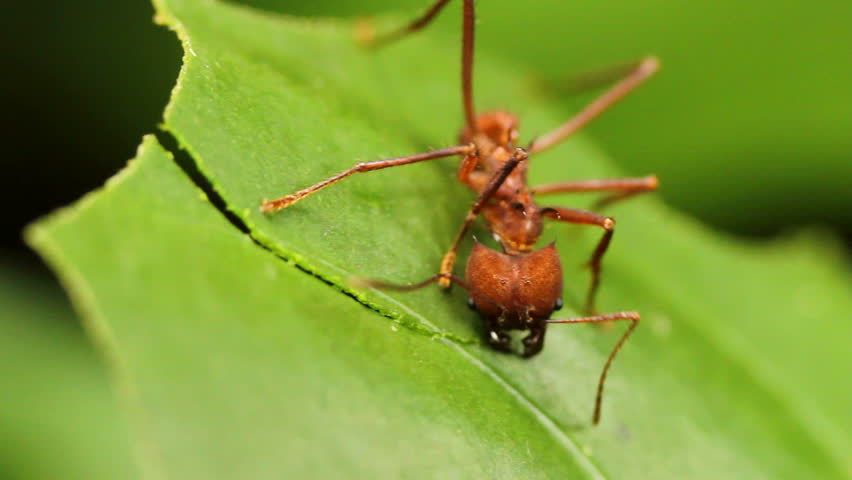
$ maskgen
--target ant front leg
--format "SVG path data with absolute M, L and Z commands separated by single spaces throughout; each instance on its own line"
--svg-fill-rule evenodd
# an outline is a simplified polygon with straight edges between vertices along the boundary
M 469 210 L 461 227 L 453 243 L 444 256 L 441 263 L 439 274 L 439 285 L 443 288 L 449 288 L 451 284 L 449 277 L 451 275 L 456 258 L 458 249 L 462 241 L 480 212 L 487 202 L 499 188 L 519 163 L 526 160 L 528 156 L 525 150 L 521 148 L 516 148 L 513 155 L 489 180 Z
M 599 226 L 605 230 L 604 234 L 593 252 L 589 265 L 592 273 L 590 285 L 587 293 L 585 309 L 589 314 L 595 314 L 595 298 L 600 283 L 601 263 L 603 256 L 607 250 L 613 236 L 615 223 L 613 218 L 582 210 L 559 207 L 547 207 L 542 209 L 542 214 L 552 219 L 570 223 Z
M 457 155 L 468 155 L 476 150 L 472 144 L 445 148 L 429 152 L 402 157 L 358 163 L 351 168 L 307 188 L 274 200 L 263 202 L 260 208 L 264 213 L 271 213 L 288 207 L 302 199 L 355 173 L 366 172 L 441 158 Z

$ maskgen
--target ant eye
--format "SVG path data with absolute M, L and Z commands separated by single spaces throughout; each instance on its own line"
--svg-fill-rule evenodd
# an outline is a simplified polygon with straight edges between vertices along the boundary
M 557 299 L 554 306 L 554 311 L 557 311 L 562 309 L 563 307 L 563 301 L 560 297 L 560 299 Z
M 476 311 L 477 309 L 476 305 L 473 298 L 471 297 L 469 297 L 467 301 L 467 304 L 470 309 Z
M 515 202 L 511 204 L 511 207 L 517 210 L 524 211 L 525 209 L 524 204 L 519 202 Z

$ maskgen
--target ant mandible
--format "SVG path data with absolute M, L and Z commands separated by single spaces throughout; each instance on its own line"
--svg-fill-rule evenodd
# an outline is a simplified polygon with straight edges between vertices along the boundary
M 659 64 L 657 58 L 649 57 L 636 63 L 632 70 L 563 125 L 531 142 L 526 148 L 518 147 L 518 118 L 504 111 L 476 114 L 473 100 L 474 0 L 463 0 L 462 91 L 465 126 L 461 132 L 459 145 L 409 156 L 359 163 L 349 169 L 307 188 L 275 200 L 262 202 L 261 211 L 270 213 L 290 206 L 300 200 L 355 173 L 371 171 L 457 155 L 463 158 L 457 174 L 459 181 L 478 194 L 452 244 L 444 256 L 438 274 L 418 284 L 404 287 L 370 280 L 363 283 L 378 288 L 411 291 L 436 282 L 444 289 L 455 283 L 469 292 L 469 305 L 479 311 L 483 319 L 488 343 L 497 350 L 511 352 L 509 330 L 526 330 L 530 332 L 523 340 L 525 358 L 541 352 L 547 325 L 553 323 L 596 323 L 628 319 L 631 323 L 609 355 L 599 378 L 592 422 L 599 423 L 605 379 L 613 359 L 638 324 L 641 315 L 631 311 L 597 315 L 593 304 L 600 281 L 601 261 L 612 239 L 615 223 L 612 218 L 587 211 L 556 206 L 539 207 L 533 197 L 555 193 L 588 192 L 612 192 L 598 204 L 605 204 L 656 189 L 658 182 L 656 176 L 557 183 L 531 187 L 526 184 L 528 158 L 550 148 L 569 137 L 626 95 L 657 71 Z M 553 243 L 538 250 L 533 249 L 541 234 L 545 218 L 566 222 L 600 227 L 605 231 L 590 259 L 591 279 L 586 298 L 587 317 L 550 319 L 551 314 L 562 307 L 562 270 L 560 260 Z M 458 248 L 475 220 L 481 213 L 504 252 L 498 252 L 476 242 L 468 260 L 464 281 L 452 274 Z M 450 0 L 437 0 L 425 14 L 404 28 L 373 40 L 372 45 L 383 45 L 427 26 Z

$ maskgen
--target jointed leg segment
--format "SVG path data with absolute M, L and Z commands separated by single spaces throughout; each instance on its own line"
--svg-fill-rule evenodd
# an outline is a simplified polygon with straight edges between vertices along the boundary
M 637 178 L 627 178 L 596 180 L 586 180 L 570 182 L 563 182 L 540 185 L 532 188 L 532 192 L 537 195 L 560 193 L 603 192 L 615 191 L 620 192 L 642 192 L 655 190 L 658 186 L 658 178 L 654 175 Z
M 620 81 L 593 101 L 563 125 L 533 141 L 529 148 L 530 155 L 546 150 L 571 136 L 636 88 L 659 69 L 659 60 L 654 57 L 648 57 L 639 62 L 635 68 Z
M 480 212 L 486 203 L 499 188 L 519 163 L 526 160 L 528 156 L 525 150 L 517 148 L 514 154 L 492 177 L 480 193 L 476 200 L 470 208 L 461 227 L 452 244 L 442 260 L 439 275 L 447 275 L 451 274 L 457 255 L 457 251 L 462 241 Z M 439 285 L 444 288 L 448 288 L 451 283 L 443 276 L 439 281 Z
M 325 187 L 333 184 L 355 173 L 365 172 L 409 164 L 456 155 L 467 155 L 475 150 L 472 144 L 445 148 L 428 152 L 402 157 L 359 163 L 349 169 L 309 187 L 299 191 L 271 201 L 264 201 L 260 207 L 263 212 L 270 213 L 287 207 Z
M 630 178 L 599 180 L 592 180 L 546 184 L 531 188 L 532 192 L 537 195 L 560 193 L 599 192 L 616 192 L 595 203 L 599 207 L 645 192 L 655 190 L 658 185 L 657 177 L 653 175 L 639 178 Z M 586 312 L 595 313 L 595 297 L 600 282 L 601 260 L 607 249 L 614 233 L 614 219 L 587 211 L 558 207 L 547 207 L 541 211 L 550 218 L 571 223 L 594 225 L 604 228 L 605 232 L 598 244 L 589 263 L 592 274 L 590 285 L 586 299 Z
M 575 73 L 560 81 L 558 85 L 550 84 L 555 93 L 570 95 L 575 95 L 610 85 L 619 80 L 627 76 L 637 68 L 645 59 L 640 59 L 631 61 L 613 64 L 598 68 Z
M 651 175 L 646 177 L 597 180 L 591 180 L 546 184 L 531 188 L 534 195 L 542 195 L 560 193 L 603 192 L 616 192 L 611 195 L 605 197 L 594 204 L 596 209 L 641 193 L 657 190 L 658 185 L 657 176 Z
M 614 231 L 615 222 L 613 218 L 582 210 L 559 207 L 549 207 L 542 209 L 542 213 L 549 218 L 570 223 L 599 226 L 606 231 L 593 252 L 589 265 L 592 273 L 590 284 L 587 294 L 585 308 L 588 313 L 595 313 L 595 297 L 600 283 L 601 261 L 611 241 Z

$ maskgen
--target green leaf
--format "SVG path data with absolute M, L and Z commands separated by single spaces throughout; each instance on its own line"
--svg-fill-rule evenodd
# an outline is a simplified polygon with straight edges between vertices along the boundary
M 551 454 L 566 439 L 541 413 L 457 345 L 404 329 L 264 251 L 225 221 L 187 179 L 152 137 L 147 138 L 132 164 L 102 190 L 30 232 L 30 239 L 60 272 L 70 292 L 117 363 L 124 387 L 131 393 L 148 475 L 175 478 L 319 478 L 345 473 L 357 478 L 391 478 L 404 476 L 477 478 L 538 478 L 580 475 L 595 468 L 585 458 Z
M 0 270 L 0 377 L 0 457 L 0 478 L 53 479 L 136 478 L 127 428 L 110 390 L 105 368 L 79 327 L 73 324 L 76 320 L 59 287 L 42 281 L 23 269 L 4 264 Z
M 375 54 L 352 45 L 350 24 L 302 22 L 214 2 L 157 1 L 159 19 L 174 28 L 185 45 L 185 64 L 166 114 L 166 128 L 181 142 L 229 208 L 268 251 L 261 250 L 215 214 L 150 139 L 129 171 L 83 204 L 34 230 L 31 238 L 56 267 L 120 362 L 125 384 L 136 392 L 135 409 L 147 467 L 172 477 L 323 476 L 433 476 L 529 478 L 837 478 L 847 471 L 850 388 L 829 365 L 840 365 L 850 327 L 832 316 L 849 310 L 848 273 L 830 261 L 841 258 L 829 243 L 806 236 L 771 245 L 745 246 L 707 231 L 648 197 L 616 208 L 620 226 L 607 260 L 600 306 L 606 310 L 640 309 L 644 321 L 619 356 L 609 378 L 601 426 L 588 426 L 597 375 L 618 334 L 615 329 L 552 327 L 544 353 L 531 360 L 496 354 L 478 343 L 478 318 L 465 307 L 463 291 L 445 295 L 431 289 L 404 295 L 350 290 L 345 279 L 354 275 L 407 283 L 433 274 L 471 198 L 453 179 L 454 161 L 444 160 L 350 178 L 272 217 L 258 213 L 259 201 L 294 191 L 360 161 L 451 145 L 460 120 L 456 41 L 419 36 Z M 513 105 L 527 138 L 562 121 L 518 75 L 482 55 L 477 62 L 477 103 L 483 108 Z M 587 140 L 579 138 L 533 160 L 533 182 L 618 175 L 607 159 Z M 561 247 L 566 267 L 566 317 L 585 289 L 586 273 L 580 269 L 599 233 L 553 225 L 544 236 Z M 281 262 L 277 254 L 332 284 L 328 286 Z M 341 294 L 342 288 L 382 314 L 371 313 Z M 589 200 L 564 197 L 553 202 L 583 207 Z

